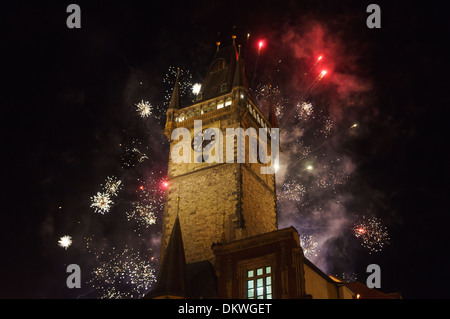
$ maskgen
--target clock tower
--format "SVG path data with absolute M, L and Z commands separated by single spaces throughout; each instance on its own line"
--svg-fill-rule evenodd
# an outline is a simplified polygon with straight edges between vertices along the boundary
M 168 184 L 164 209 L 161 243 L 161 262 L 155 287 L 147 294 L 146 298 L 239 299 L 343 299 L 358 298 L 360 285 L 352 285 L 327 275 L 304 256 L 298 231 L 293 226 L 278 230 L 275 179 L 276 162 L 279 142 L 277 122 L 273 102 L 270 93 L 268 117 L 264 115 L 253 100 L 245 75 L 244 64 L 233 36 L 233 45 L 223 48 L 218 47 L 194 104 L 180 106 L 178 75 L 168 110 L 164 132 L 170 142 L 170 154 L 168 166 Z
M 277 211 L 274 173 L 264 174 L 261 168 L 272 165 L 252 156 L 252 150 L 256 152 L 257 148 L 251 141 L 253 129 L 256 134 L 255 138 L 258 143 L 261 139 L 259 128 L 264 128 L 269 132 L 277 125 L 273 109 L 267 118 L 255 103 L 250 93 L 239 48 L 235 45 L 233 36 L 233 45 L 223 48 L 217 42 L 217 50 L 194 103 L 186 106 L 180 105 L 178 77 L 175 84 L 167 114 L 167 118 L 164 132 L 170 142 L 170 156 L 168 166 L 168 185 L 164 210 L 161 249 L 161 259 L 163 259 L 175 221 L 178 220 L 183 236 L 184 250 L 187 263 L 207 260 L 214 264 L 213 244 L 222 244 L 277 230 Z M 269 150 L 272 136 L 268 134 L 264 139 Z M 245 155 L 245 160 L 238 160 L 238 152 Z M 247 134 L 241 135 L 232 133 L 240 129 Z M 185 132 L 180 137 L 179 131 Z

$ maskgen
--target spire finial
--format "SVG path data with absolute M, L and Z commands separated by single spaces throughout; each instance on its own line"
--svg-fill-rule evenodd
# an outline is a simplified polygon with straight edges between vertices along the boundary
M 235 43 L 236 35 L 232 35 L 232 44 L 235 45 Z
M 217 50 L 218 51 L 219 51 L 220 41 L 218 41 L 216 42 Z

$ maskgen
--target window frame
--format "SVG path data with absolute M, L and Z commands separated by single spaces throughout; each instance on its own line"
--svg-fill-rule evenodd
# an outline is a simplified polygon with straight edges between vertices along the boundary
M 256 288 L 257 279 L 266 278 L 270 276 L 271 295 L 271 299 L 275 298 L 275 288 L 277 284 L 275 273 L 276 267 L 275 257 L 275 253 L 254 258 L 250 259 L 242 260 L 238 262 L 238 267 L 240 276 L 239 285 L 239 294 L 241 299 L 249 299 L 247 294 L 248 290 L 247 283 L 249 279 L 253 280 L 255 284 L 254 288 L 255 293 L 253 299 L 257 299 Z M 266 299 L 267 294 L 266 287 L 269 285 L 266 285 L 266 279 L 263 279 L 263 298 Z M 259 268 L 263 268 L 263 275 L 256 275 L 256 270 Z M 255 270 L 255 275 L 252 277 L 248 277 L 248 271 L 252 271 L 250 270 Z M 271 266 L 271 271 L 270 275 L 266 275 L 266 267 Z
M 225 100 L 224 105 L 224 107 L 227 107 L 232 105 L 232 99 L 233 98 L 229 97 Z

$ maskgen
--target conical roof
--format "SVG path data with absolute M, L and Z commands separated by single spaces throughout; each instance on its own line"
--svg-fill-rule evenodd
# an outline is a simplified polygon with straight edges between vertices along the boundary
M 174 296 L 188 298 L 190 294 L 188 280 L 186 262 L 180 224 L 178 215 L 175 220 L 170 238 L 160 267 L 156 285 L 151 294 L 152 297 L 163 296 Z

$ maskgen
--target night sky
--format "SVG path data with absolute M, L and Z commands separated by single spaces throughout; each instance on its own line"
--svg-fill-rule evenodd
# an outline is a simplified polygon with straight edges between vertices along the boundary
M 314 235 L 319 244 L 318 256 L 310 259 L 330 273 L 355 275 L 357 280 L 365 283 L 367 265 L 374 263 L 381 266 L 381 291 L 400 292 L 404 298 L 450 298 L 446 284 L 450 283 L 448 179 L 448 98 L 445 43 L 450 31 L 443 0 L 432 5 L 400 1 L 373 1 L 381 6 L 381 29 L 368 29 L 366 8 L 372 1 L 261 1 L 76 2 L 81 8 L 81 29 L 69 29 L 66 25 L 68 1 L 17 1 L 1 4 L 2 26 L 3 92 L 2 96 L 3 168 L 2 250 L 0 281 L 1 298 L 98 298 L 97 291 L 85 282 L 93 278 L 90 270 L 105 264 L 105 258 L 98 257 L 98 252 L 124 251 L 124 246 L 139 252 L 150 267 L 157 267 L 161 220 L 156 209 L 157 223 L 146 228 L 126 219 L 124 212 L 142 198 L 141 186 L 152 196 L 154 207 L 160 207 L 163 190 L 160 186 L 166 175 L 169 143 L 162 133 L 168 92 L 174 79 L 168 68 L 179 67 L 190 74 L 192 83 L 202 83 L 219 41 L 227 47 L 234 33 L 244 55 L 249 80 L 255 73 L 253 93 L 259 99 L 264 113 L 268 106 L 257 90 L 271 82 L 279 91 L 275 97 L 279 105 L 284 165 L 278 177 L 280 227 L 294 225 L 301 234 Z M 349 230 L 357 218 L 377 217 L 389 233 L 389 242 L 378 252 L 370 252 Z M 119 178 L 123 185 L 110 211 L 104 215 L 93 212 L 91 200 L 109 175 Z M 319 54 L 324 54 L 323 64 L 329 74 L 309 89 L 302 80 L 306 71 L 316 72 L 314 64 Z M 83 282 L 81 289 L 68 289 L 65 284 L 67 264 L 81 265 Z M 317 116 L 312 118 L 295 117 L 300 101 L 312 102 Z M 136 102 L 149 101 L 154 108 L 151 116 L 142 119 L 136 111 Z M 305 192 L 294 198 L 287 193 L 289 181 L 305 187 Z M 73 245 L 66 250 L 57 245 L 62 235 L 72 235 Z M 326 175 L 333 179 L 333 184 L 314 188 L 314 182 Z M 305 148 L 314 151 L 302 161 L 294 162 Z M 307 176 L 302 166 L 310 160 L 315 169 Z M 256 66 L 258 40 L 266 41 Z M 147 156 L 140 163 L 132 147 Z M 97 254 L 86 248 L 87 237 Z M 351 123 L 358 123 L 357 130 L 348 130 Z

